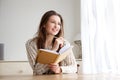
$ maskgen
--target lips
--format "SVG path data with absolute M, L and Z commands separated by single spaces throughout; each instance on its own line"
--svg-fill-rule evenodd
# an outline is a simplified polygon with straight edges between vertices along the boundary
M 53 30 L 51 31 L 58 32 L 58 29 L 51 29 Z

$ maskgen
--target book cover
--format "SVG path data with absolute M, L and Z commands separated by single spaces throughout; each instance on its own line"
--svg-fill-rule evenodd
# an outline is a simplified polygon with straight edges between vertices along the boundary
M 61 48 L 59 52 L 51 51 L 52 50 L 40 49 L 38 51 L 37 62 L 41 63 L 42 64 L 47 64 L 54 63 L 58 63 L 64 59 L 65 59 L 68 54 L 69 54 L 73 47 L 74 46 L 67 45 L 65 46 L 62 48 Z

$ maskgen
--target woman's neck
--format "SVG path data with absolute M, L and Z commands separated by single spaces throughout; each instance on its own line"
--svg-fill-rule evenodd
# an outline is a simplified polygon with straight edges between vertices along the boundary
M 49 49 L 50 48 L 52 48 L 52 44 L 54 36 L 52 35 L 47 35 L 46 38 L 45 47 Z

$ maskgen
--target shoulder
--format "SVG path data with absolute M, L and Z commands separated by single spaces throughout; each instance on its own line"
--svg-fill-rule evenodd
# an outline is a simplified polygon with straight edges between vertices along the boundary
M 26 41 L 26 46 L 32 46 L 36 45 L 36 40 L 37 42 L 36 38 L 32 38 Z

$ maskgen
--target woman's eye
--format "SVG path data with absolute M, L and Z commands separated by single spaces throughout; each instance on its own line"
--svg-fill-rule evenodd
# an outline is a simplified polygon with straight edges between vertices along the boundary
M 50 22 L 58 25 L 61 26 L 61 23 L 58 23 L 58 24 L 54 21 L 52 21 Z
M 51 21 L 51 23 L 56 23 L 53 21 Z

